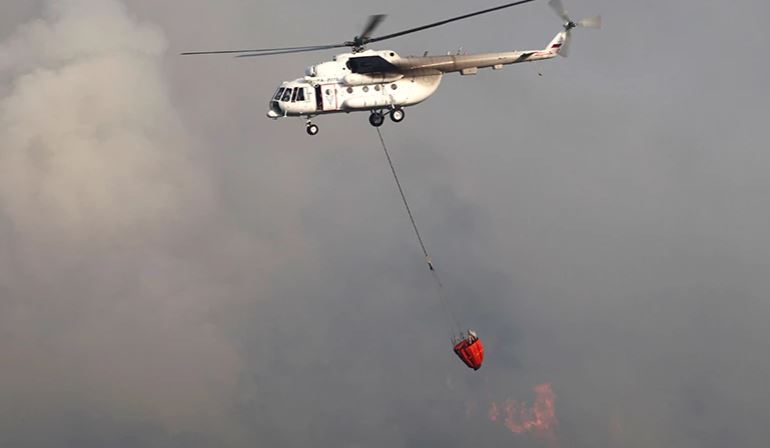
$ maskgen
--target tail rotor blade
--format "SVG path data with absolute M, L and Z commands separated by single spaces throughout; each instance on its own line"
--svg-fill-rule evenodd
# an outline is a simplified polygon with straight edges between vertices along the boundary
M 561 17 L 563 21 L 568 22 L 572 22 L 561 0 L 549 0 L 549 6 L 551 6 L 560 18 Z
M 585 18 L 577 22 L 577 26 L 583 27 L 590 28 L 600 29 L 602 25 L 602 20 L 600 15 L 598 15 L 593 17 Z
M 592 28 L 601 28 L 602 24 L 602 19 L 600 15 L 592 17 L 585 18 L 574 23 L 570 18 L 561 0 L 549 0 L 549 4 L 554 10 L 564 21 L 563 25 L 564 31 L 564 38 L 561 46 L 558 50 L 558 54 L 564 57 L 568 57 L 570 52 L 571 36 L 571 31 L 577 27 Z

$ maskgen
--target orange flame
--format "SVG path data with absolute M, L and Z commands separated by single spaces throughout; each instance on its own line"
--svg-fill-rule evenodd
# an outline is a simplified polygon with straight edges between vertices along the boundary
M 496 422 L 503 418 L 502 422 L 512 433 L 521 434 L 526 432 L 537 434 L 551 439 L 555 438 L 554 431 L 557 422 L 554 405 L 556 397 L 549 383 L 534 386 L 536 397 L 534 403 L 530 408 L 526 403 L 509 399 L 499 405 L 495 402 L 491 403 L 488 413 L 491 421 Z

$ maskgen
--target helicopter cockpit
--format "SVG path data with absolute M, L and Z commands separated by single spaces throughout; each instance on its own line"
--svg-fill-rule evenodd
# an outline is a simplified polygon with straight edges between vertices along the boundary
M 294 115 L 305 112 L 306 107 L 302 107 L 309 100 L 309 96 L 307 92 L 307 87 L 303 85 L 285 84 L 277 89 L 270 102 L 270 107 L 267 116 L 270 118 L 277 118 L 288 115 Z

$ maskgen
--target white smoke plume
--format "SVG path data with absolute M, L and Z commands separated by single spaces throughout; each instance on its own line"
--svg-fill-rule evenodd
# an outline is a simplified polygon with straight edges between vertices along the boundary
M 184 252 L 213 211 L 210 184 L 196 159 L 195 149 L 170 100 L 160 60 L 167 46 L 162 32 L 131 17 L 120 2 L 113 0 L 52 0 L 47 3 L 45 18 L 28 23 L 0 45 L 0 330 L 0 356 L 4 368 L 0 380 L 0 434 L 24 434 L 24 425 L 61 419 L 64 414 L 94 413 L 174 432 L 222 424 L 239 370 L 239 360 L 231 344 L 212 322 L 209 305 L 217 299 L 215 282 L 206 277 L 206 269 L 189 261 Z M 0 436 L 0 445 L 19 441 Z

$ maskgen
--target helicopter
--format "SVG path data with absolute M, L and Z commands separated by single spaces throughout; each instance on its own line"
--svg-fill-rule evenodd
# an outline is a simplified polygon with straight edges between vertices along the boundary
M 326 50 L 349 47 L 349 52 L 338 54 L 330 61 L 322 62 L 308 67 L 303 77 L 281 83 L 269 102 L 268 118 L 306 117 L 306 133 L 312 136 L 318 134 L 319 128 L 311 119 L 320 115 L 358 111 L 369 111 L 369 123 L 376 127 L 382 126 L 387 114 L 394 123 L 401 122 L 405 116 L 404 108 L 423 102 L 437 91 L 444 74 L 458 72 L 463 76 L 474 75 L 482 68 L 502 69 L 505 65 L 544 60 L 568 55 L 572 29 L 578 27 L 601 28 L 601 15 L 576 21 L 570 18 L 561 0 L 550 0 L 549 4 L 563 21 L 563 28 L 544 49 L 473 54 L 460 54 L 409 56 L 402 57 L 394 51 L 366 49 L 367 45 L 484 14 L 535 1 L 531 0 L 520 0 L 514 2 L 401 31 L 377 37 L 371 37 L 374 31 L 387 16 L 381 14 L 370 16 L 362 32 L 352 40 L 336 44 L 242 50 L 196 51 L 180 53 L 184 55 L 231 54 L 237 57 L 255 57 Z

